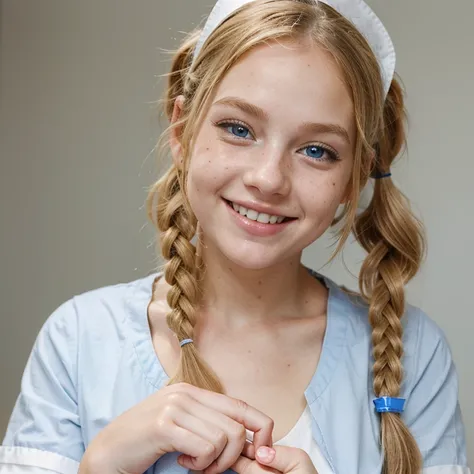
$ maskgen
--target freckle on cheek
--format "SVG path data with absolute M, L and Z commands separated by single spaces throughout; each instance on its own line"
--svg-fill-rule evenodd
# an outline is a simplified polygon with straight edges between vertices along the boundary
M 336 184 L 337 183 L 333 182 L 333 186 L 336 186 Z

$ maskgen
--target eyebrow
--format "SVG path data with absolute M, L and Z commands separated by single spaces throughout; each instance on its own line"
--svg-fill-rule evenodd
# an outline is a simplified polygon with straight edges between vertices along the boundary
M 231 107 L 239 109 L 243 112 L 256 118 L 262 120 L 269 120 L 268 114 L 264 110 L 259 107 L 244 100 L 240 99 L 236 97 L 226 97 L 217 101 L 212 105 L 222 105 Z
M 215 102 L 213 105 L 220 105 L 227 106 L 239 109 L 243 112 L 256 118 L 261 120 L 268 121 L 269 117 L 267 113 L 261 108 L 242 99 L 235 97 L 226 97 Z M 349 144 L 350 144 L 350 139 L 349 134 L 345 128 L 337 124 L 304 122 L 301 126 L 301 131 L 308 133 L 325 133 L 337 135 Z

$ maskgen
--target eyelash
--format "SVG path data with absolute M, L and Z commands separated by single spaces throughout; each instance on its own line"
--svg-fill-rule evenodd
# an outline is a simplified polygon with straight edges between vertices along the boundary
M 299 151 L 311 148 L 320 148 L 326 152 L 329 157 L 325 159 L 317 158 L 313 158 L 307 155 L 305 155 L 309 160 L 314 161 L 322 161 L 335 162 L 340 159 L 339 154 L 335 149 L 323 143 L 317 142 L 305 146 L 299 149 Z M 238 120 L 231 119 L 213 123 L 215 126 L 225 131 L 225 129 L 236 125 L 239 125 L 248 130 L 249 134 L 254 135 L 250 127 L 245 123 Z M 243 140 L 245 141 L 249 139 L 244 137 L 239 137 L 227 131 L 233 139 L 238 140 Z

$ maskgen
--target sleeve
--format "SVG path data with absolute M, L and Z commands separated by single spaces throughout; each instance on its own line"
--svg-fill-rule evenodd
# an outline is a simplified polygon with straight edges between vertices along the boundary
M 466 445 L 464 427 L 458 397 L 458 378 L 450 348 L 442 331 L 435 323 L 422 313 L 419 321 L 417 343 L 413 359 L 415 368 L 410 390 L 407 396 L 406 409 L 404 415 L 405 422 L 418 443 L 423 459 L 423 474 L 471 474 L 467 462 Z
M 84 446 L 82 438 L 77 396 L 77 355 L 78 351 L 77 318 L 74 302 L 71 300 L 58 308 L 48 319 L 40 331 L 32 350 L 22 377 L 21 390 L 16 402 L 0 451 L 0 474 L 49 474 L 53 472 L 61 474 L 76 474 L 84 451 Z

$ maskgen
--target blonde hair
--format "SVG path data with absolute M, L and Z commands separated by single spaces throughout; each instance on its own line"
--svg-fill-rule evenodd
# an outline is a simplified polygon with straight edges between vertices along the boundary
M 256 0 L 241 8 L 212 33 L 196 60 L 193 69 L 190 68 L 199 30 L 188 36 L 174 57 L 164 103 L 167 116 L 171 119 L 176 97 L 185 96 L 180 119 L 170 126 L 178 133 L 182 147 L 182 166 L 172 165 L 162 178 L 151 188 L 148 200 L 149 215 L 160 231 L 161 251 L 166 260 L 165 279 L 171 287 L 167 298 L 171 311 L 168 316 L 168 325 L 180 340 L 192 338 L 199 298 L 197 251 L 191 240 L 195 235 L 197 223 L 185 193 L 187 170 L 195 132 L 209 106 L 210 100 L 223 76 L 242 55 L 256 46 L 269 41 L 288 38 L 298 40 L 309 38 L 330 53 L 342 71 L 353 98 L 357 131 L 350 198 L 333 224 L 344 222 L 337 234 L 338 244 L 333 256 L 337 255 L 352 231 L 368 254 L 360 270 L 359 285 L 361 294 L 368 305 L 369 319 L 372 327 L 374 392 L 376 396 L 399 397 L 403 374 L 401 359 L 403 354 L 401 319 L 405 310 L 404 287 L 419 269 L 425 250 L 422 226 L 409 209 L 408 201 L 390 179 L 376 180 L 373 198 L 368 208 L 360 215 L 356 214 L 360 191 L 374 171 L 387 171 L 405 143 L 405 116 L 402 90 L 397 80 L 393 80 L 385 100 L 379 67 L 371 49 L 363 37 L 351 23 L 326 4 L 307 0 Z M 385 459 L 383 471 L 387 474 L 415 474 L 421 471 L 421 456 L 415 440 L 398 414 L 384 412 L 381 416 L 381 441 Z M 224 390 L 216 375 L 202 359 L 192 343 L 182 347 L 179 368 L 170 383 L 184 382 L 219 392 Z

